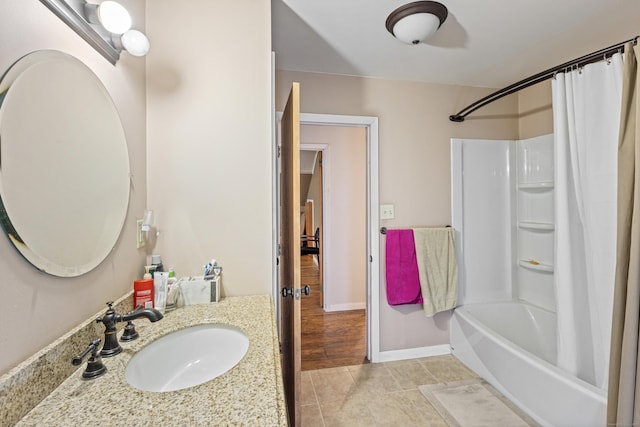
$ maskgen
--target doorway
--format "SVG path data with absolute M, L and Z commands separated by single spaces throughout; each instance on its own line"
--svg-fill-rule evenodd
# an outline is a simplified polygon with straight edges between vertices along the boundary
M 365 303 L 366 317 L 365 321 L 366 325 L 366 356 L 370 362 L 380 362 L 379 332 L 380 328 L 379 323 L 379 230 L 378 159 L 378 117 L 300 113 L 300 125 L 344 126 L 365 128 L 366 137 L 366 203 L 365 224 L 366 248 L 365 253 L 366 269 L 366 299 Z M 331 158 L 327 161 L 325 151 L 324 170 L 331 169 L 332 165 Z M 323 221 L 324 227 L 331 227 L 331 218 Z M 330 236 L 327 244 L 331 245 Z M 327 199 L 324 204 L 326 210 Z
M 368 263 L 366 249 L 366 174 L 366 129 L 356 127 L 308 125 L 301 125 L 300 140 L 300 172 L 301 228 L 321 250 L 318 255 L 309 254 L 315 248 L 305 248 L 305 238 L 302 242 L 301 273 L 301 283 L 310 287 L 312 293 L 301 301 L 301 341 L 302 371 L 366 363 L 366 271 Z
M 380 304 L 379 287 L 379 271 L 380 267 L 379 252 L 379 223 L 378 154 L 378 117 L 300 113 L 300 125 L 347 126 L 366 128 L 366 134 L 366 237 L 366 330 L 366 354 L 369 361 L 374 363 L 380 361 L 380 336 L 379 313 Z M 273 155 L 274 177 L 274 236 L 278 236 L 280 225 L 277 220 L 278 216 L 277 210 L 279 197 L 279 184 L 278 150 L 274 148 Z M 273 283 L 276 314 L 276 320 L 280 315 L 280 297 L 278 289 L 280 281 L 278 274 L 279 268 L 279 260 L 277 256 L 274 260 L 274 279 Z M 274 140 L 278 141 L 280 137 L 279 125 L 274 130 Z M 274 237 L 274 253 L 279 253 L 278 239 Z M 283 114 L 277 113 L 278 125 Z

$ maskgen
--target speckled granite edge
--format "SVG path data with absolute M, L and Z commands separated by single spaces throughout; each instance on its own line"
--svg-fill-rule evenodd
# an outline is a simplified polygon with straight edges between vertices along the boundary
M 6 426 L 14 425 L 69 377 L 78 367 L 72 365 L 71 360 L 74 356 L 82 352 L 91 341 L 98 337 L 102 337 L 104 327 L 96 323 L 95 319 L 106 310 L 101 310 L 58 339 L 0 377 L 0 425 Z M 126 312 L 132 310 L 132 291 L 119 299 L 113 304 L 118 312 Z

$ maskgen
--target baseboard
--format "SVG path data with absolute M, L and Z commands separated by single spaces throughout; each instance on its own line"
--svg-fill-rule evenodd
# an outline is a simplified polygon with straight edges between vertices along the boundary
M 381 351 L 378 356 L 378 362 L 384 362 L 397 361 L 418 358 L 451 354 L 451 347 L 448 343 L 443 345 L 439 345 L 424 347 L 399 350 Z
M 338 304 L 336 304 L 332 305 L 326 308 L 325 311 L 330 312 L 343 311 L 356 310 L 365 309 L 366 308 L 366 304 L 367 303 L 363 302 L 361 303 Z

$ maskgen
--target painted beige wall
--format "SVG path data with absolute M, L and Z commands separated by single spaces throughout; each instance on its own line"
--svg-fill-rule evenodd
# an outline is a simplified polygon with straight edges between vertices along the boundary
M 147 58 L 148 128 L 148 205 L 155 213 L 155 224 L 161 233 L 148 253 L 161 253 L 165 267 L 174 266 L 178 276 L 202 274 L 204 264 L 214 257 L 223 265 L 223 293 L 229 295 L 265 294 L 271 291 L 272 263 L 271 236 L 271 80 L 270 1 L 258 1 L 154 0 L 147 3 L 148 34 L 154 45 Z
M 57 278 L 39 272 L 22 258 L 5 237 L 0 236 L 0 325 L 0 374 L 4 373 L 100 310 L 106 301 L 114 300 L 130 290 L 144 263 L 144 252 L 136 249 L 135 219 L 143 214 L 146 196 L 145 142 L 146 137 L 145 118 L 145 88 L 144 83 L 145 61 L 125 54 L 115 67 L 96 52 L 43 5 L 37 1 L 1 1 L 0 6 L 0 73 L 21 57 L 30 52 L 43 49 L 56 49 L 72 55 L 84 62 L 100 78 L 112 97 L 121 117 L 127 140 L 132 177 L 129 207 L 123 231 L 112 253 L 95 270 L 76 278 Z M 144 1 L 123 0 L 122 4 L 130 10 L 137 28 L 144 29 Z
M 322 205 L 321 201 L 322 197 L 322 173 L 320 156 L 319 153 L 316 157 L 314 168 L 314 172 L 311 178 L 308 192 L 305 199 L 310 199 L 314 201 L 312 214 L 313 216 L 312 232 L 316 228 L 321 226 L 323 218 L 322 217 Z
M 307 113 L 319 113 L 372 116 L 379 117 L 379 173 L 380 203 L 391 203 L 395 205 L 395 220 L 381 221 L 381 225 L 392 228 L 451 224 L 450 173 L 450 138 L 514 139 L 518 138 L 517 96 L 507 97 L 482 109 L 463 123 L 451 123 L 448 117 L 478 99 L 491 93 L 492 89 L 319 74 L 276 70 L 276 108 L 281 111 L 292 81 L 301 82 L 301 111 Z M 421 306 L 389 306 L 386 302 L 384 275 L 384 238 L 380 238 L 381 266 L 380 315 L 381 335 L 381 351 L 414 348 L 449 343 L 449 313 L 438 314 L 433 318 L 425 318 Z
M 519 135 L 518 139 L 526 139 L 534 137 L 553 133 L 553 116 L 552 107 L 551 80 L 547 80 L 523 90 L 517 93 L 518 103 L 519 127 Z
M 326 179 L 324 183 L 329 193 L 328 200 L 325 199 L 325 211 L 323 235 L 324 239 L 325 267 L 324 273 L 325 291 L 325 308 L 330 311 L 337 311 L 364 308 L 366 299 L 366 128 L 304 125 L 301 128 L 300 143 L 327 144 L 328 148 L 323 158 Z

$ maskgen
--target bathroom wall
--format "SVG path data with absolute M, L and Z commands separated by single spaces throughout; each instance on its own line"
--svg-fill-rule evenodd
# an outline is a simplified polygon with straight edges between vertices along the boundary
M 148 132 L 148 206 L 155 212 L 155 225 L 161 233 L 146 252 L 162 254 L 165 267 L 174 266 L 177 276 L 202 274 L 204 263 L 215 257 L 223 267 L 222 293 L 227 296 L 270 293 L 273 256 L 272 252 L 271 85 L 270 2 L 242 0 L 206 1 L 153 0 L 147 3 L 148 36 L 154 42 L 147 58 Z
M 300 143 L 325 144 L 329 145 L 323 158 L 323 167 L 326 178 L 324 184 L 328 193 L 328 198 L 324 200 L 326 213 L 323 230 L 325 258 L 324 282 L 325 286 L 324 304 L 327 311 L 334 311 L 364 308 L 366 303 L 366 145 L 366 128 L 331 126 L 321 126 L 303 125 L 301 128 Z
M 315 158 L 314 171 L 309 184 L 309 189 L 305 199 L 310 199 L 314 201 L 312 214 L 313 222 L 313 231 L 316 228 L 321 226 L 323 220 L 322 213 L 322 168 L 320 164 L 321 160 L 321 157 L 318 153 Z
M 552 107 L 551 80 L 547 80 L 520 91 L 517 96 L 518 100 L 519 122 L 519 132 L 518 139 L 522 140 L 543 135 L 547 135 L 553 133 L 553 116 Z
M 135 219 L 142 216 L 146 198 L 145 141 L 146 137 L 145 116 L 146 103 L 144 81 L 145 61 L 125 54 L 116 66 L 112 65 L 38 1 L 1 1 L 0 6 L 0 72 L 2 73 L 22 56 L 35 50 L 56 49 L 72 55 L 84 62 L 101 80 L 112 97 L 120 115 L 126 135 L 132 176 L 130 201 L 125 224 L 113 251 L 95 270 L 76 278 L 58 278 L 41 273 L 23 259 L 4 236 L 0 236 L 0 322 L 3 326 L 0 331 L 0 375 L 10 369 L 102 309 L 106 301 L 114 300 L 129 291 L 144 262 L 144 252 L 136 249 Z M 144 29 L 145 19 L 144 2 L 132 0 L 121 0 L 130 11 L 136 28 Z M 42 211 L 46 215 L 46 205 Z
M 450 138 L 516 139 L 518 135 L 517 96 L 507 97 L 479 111 L 463 123 L 451 123 L 447 117 L 480 98 L 491 93 L 493 89 L 401 81 L 276 70 L 276 108 L 281 111 L 292 81 L 301 82 L 301 111 L 305 113 L 319 113 L 375 116 L 379 117 L 379 171 L 380 203 L 394 203 L 396 219 L 381 221 L 381 225 L 391 228 L 427 225 L 451 224 L 450 169 Z M 421 306 L 389 306 L 386 302 L 384 275 L 384 259 L 381 258 L 380 319 L 381 332 L 380 343 L 382 351 L 410 349 L 449 343 L 449 313 L 439 314 L 432 318 L 425 317 Z M 384 258 L 384 239 L 379 238 L 380 252 Z

